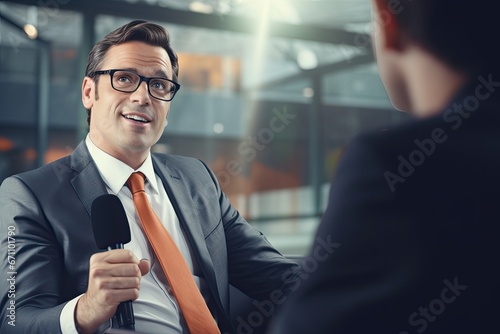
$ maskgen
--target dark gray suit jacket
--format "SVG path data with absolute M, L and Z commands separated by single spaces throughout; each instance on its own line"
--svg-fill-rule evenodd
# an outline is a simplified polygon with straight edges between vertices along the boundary
M 66 302 L 87 290 L 89 259 L 92 254 L 100 251 L 95 244 L 91 222 L 91 205 L 94 199 L 108 192 L 84 143 L 81 143 L 71 155 L 38 169 L 7 178 L 0 188 L 0 208 L 1 248 L 5 253 L 10 248 L 15 264 L 2 260 L 0 273 L 1 287 L 1 333 L 47 333 L 54 334 L 60 332 L 59 315 Z M 297 267 L 294 262 L 286 259 L 270 245 L 264 236 L 246 222 L 232 206 L 221 190 L 213 173 L 199 160 L 178 156 L 153 154 L 153 165 L 156 173 L 161 179 L 211 291 L 215 305 L 209 305 L 223 332 L 233 332 L 229 317 L 229 287 L 230 283 L 252 297 L 258 299 L 268 299 L 271 292 L 276 289 L 287 292 Z M 15 328 L 8 323 L 15 319 Z

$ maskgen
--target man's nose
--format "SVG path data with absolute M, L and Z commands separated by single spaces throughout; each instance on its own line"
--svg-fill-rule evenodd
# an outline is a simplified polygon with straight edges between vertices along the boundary
M 132 92 L 130 97 L 132 101 L 132 102 L 136 102 L 140 104 L 141 105 L 145 104 L 149 104 L 151 100 L 148 89 L 148 85 L 146 81 L 142 81 L 137 89 L 133 92 Z

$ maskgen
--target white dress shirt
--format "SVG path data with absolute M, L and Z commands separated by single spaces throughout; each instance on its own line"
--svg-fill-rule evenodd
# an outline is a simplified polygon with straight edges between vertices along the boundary
M 206 300 L 209 298 L 209 290 L 205 280 L 200 277 L 200 270 L 181 227 L 177 216 L 160 179 L 154 172 L 150 153 L 143 164 L 136 170 L 101 150 L 92 143 L 88 135 L 85 142 L 109 193 L 117 195 L 123 204 L 129 222 L 131 233 L 131 242 L 123 246 L 130 250 L 140 259 L 148 259 L 151 263 L 151 271 L 141 278 L 139 298 L 133 302 L 136 331 L 148 333 L 189 333 L 160 264 L 144 233 L 136 212 L 130 191 L 126 185 L 126 181 L 133 172 L 140 171 L 146 176 L 145 191 L 153 209 L 178 246 L 194 276 L 196 282 Z M 60 323 L 63 334 L 72 334 L 77 333 L 74 320 L 74 311 L 80 295 L 66 304 L 60 316 Z M 99 327 L 100 331 L 110 328 L 110 322 Z

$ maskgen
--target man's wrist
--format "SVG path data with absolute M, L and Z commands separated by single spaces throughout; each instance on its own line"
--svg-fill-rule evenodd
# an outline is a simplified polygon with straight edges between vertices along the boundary
M 78 301 L 75 308 L 74 317 L 75 326 L 78 334 L 89 334 L 94 333 L 97 328 L 98 328 L 98 324 L 94 326 L 90 320 L 94 317 L 89 312 L 89 308 L 85 305 L 87 305 L 86 300 L 86 294 L 83 294 L 81 298 Z

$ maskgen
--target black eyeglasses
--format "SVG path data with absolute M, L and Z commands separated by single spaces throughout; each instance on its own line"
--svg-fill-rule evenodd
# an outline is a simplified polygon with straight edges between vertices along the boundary
M 176 93 L 180 88 L 179 84 L 173 81 L 163 77 L 145 77 L 129 70 L 114 69 L 110 70 L 95 71 L 89 74 L 91 77 L 96 75 L 109 74 L 112 88 L 121 92 L 133 92 L 137 90 L 142 82 L 146 82 L 150 96 L 159 100 L 166 101 L 171 101 L 174 97 Z

